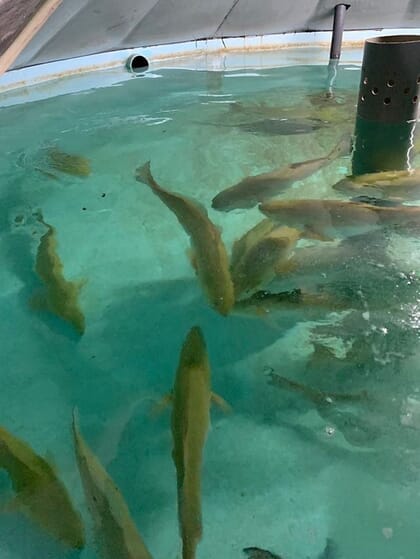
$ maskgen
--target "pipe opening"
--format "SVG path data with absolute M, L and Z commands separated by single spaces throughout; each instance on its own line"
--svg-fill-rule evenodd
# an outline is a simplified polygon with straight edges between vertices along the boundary
M 135 73 L 141 73 L 147 70 L 149 66 L 149 62 L 148 61 L 144 56 L 140 55 L 133 55 L 127 60 L 126 65 L 127 68 L 130 72 Z

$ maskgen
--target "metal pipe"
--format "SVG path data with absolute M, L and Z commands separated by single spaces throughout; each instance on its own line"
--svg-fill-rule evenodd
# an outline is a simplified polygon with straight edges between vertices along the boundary
M 334 6 L 334 18 L 332 36 L 330 51 L 330 58 L 328 68 L 327 87 L 327 91 L 326 95 L 328 99 L 333 97 L 333 88 L 337 75 L 339 61 L 341 54 L 342 39 L 343 35 L 345 14 L 350 7 L 350 4 L 341 3 Z
M 332 37 L 330 52 L 330 60 L 338 60 L 341 55 L 342 38 L 343 34 L 345 15 L 346 11 L 350 8 L 350 4 L 339 3 L 334 8 L 334 17 Z

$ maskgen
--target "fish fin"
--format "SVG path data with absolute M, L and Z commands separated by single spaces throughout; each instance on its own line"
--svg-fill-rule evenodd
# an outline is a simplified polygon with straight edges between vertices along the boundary
M 226 400 L 225 400 L 220 396 L 212 392 L 211 395 L 211 403 L 218 407 L 225 413 L 230 413 L 233 411 L 231 406 L 230 406 Z
M 18 495 L 14 495 L 8 499 L 1 502 L 0 503 L 0 514 L 12 514 L 20 511 L 21 507 L 20 500 Z
M 58 470 L 58 469 L 55 457 L 51 451 L 49 450 L 45 452 L 44 458 L 45 460 L 49 465 L 54 472 L 55 473 L 57 474 Z
M 74 406 L 72 412 L 72 423 L 74 428 L 78 430 L 79 428 L 79 411 L 77 406 Z
M 308 239 L 318 240 L 320 241 L 327 242 L 334 241 L 334 238 L 328 236 L 321 231 L 315 229 L 311 227 L 306 225 L 304 231 L 301 236 Z
M 291 259 L 285 261 L 281 261 L 274 266 L 274 270 L 276 274 L 277 275 L 281 275 L 286 274 L 292 272 L 296 270 L 298 266 L 297 266 L 296 262 Z
M 55 180 L 57 181 L 59 180 L 58 176 L 51 172 L 47 171 L 44 170 L 39 167 L 34 167 L 34 170 L 42 174 L 51 180 Z
M 152 417 L 157 417 L 168 407 L 172 404 L 173 400 L 173 393 L 172 391 L 165 395 L 157 402 L 152 406 L 151 413 Z
M 188 248 L 186 251 L 187 255 L 193 269 L 197 272 L 197 258 L 196 253 L 193 248 Z
M 326 540 L 326 544 L 324 549 L 322 553 L 318 556 L 318 559 L 327 559 L 335 557 L 338 557 L 338 547 L 334 539 L 328 537 Z
M 151 187 L 153 187 L 153 186 L 155 182 L 151 172 L 151 161 L 149 160 L 141 166 L 137 168 L 135 173 L 135 177 L 138 182 L 141 182 Z
M 266 317 L 268 315 L 269 311 L 269 310 L 262 305 L 260 305 L 255 307 L 254 313 L 258 316 L 262 318 Z
M 34 311 L 44 311 L 49 310 L 49 307 L 46 295 L 41 290 L 36 292 L 32 295 L 32 296 L 29 301 L 29 307 Z
M 78 293 L 88 284 L 89 280 L 88 278 L 83 278 L 74 282 Z

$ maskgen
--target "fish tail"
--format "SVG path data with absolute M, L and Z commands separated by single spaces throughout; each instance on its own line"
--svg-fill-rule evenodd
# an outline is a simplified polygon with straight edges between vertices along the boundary
M 329 160 L 333 160 L 343 155 L 350 155 L 353 150 L 353 138 L 351 134 L 347 133 L 341 137 L 336 146 L 335 146 L 327 157 Z
M 136 180 L 145 184 L 154 189 L 157 185 L 151 172 L 151 161 L 149 160 L 141 166 L 136 169 L 135 176 Z
M 47 228 L 49 232 L 53 233 L 54 235 L 54 228 L 50 224 L 45 221 L 44 216 L 42 210 L 39 208 L 32 213 L 32 214 L 36 219 L 36 220 Z
M 79 432 L 80 421 L 79 420 L 79 411 L 77 407 L 78 406 L 74 406 L 72 412 L 72 430 L 74 435 L 77 435 Z

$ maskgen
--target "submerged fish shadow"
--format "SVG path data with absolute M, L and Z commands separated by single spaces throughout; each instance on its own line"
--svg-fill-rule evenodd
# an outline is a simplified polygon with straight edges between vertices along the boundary
M 112 355 L 119 361 L 123 355 L 125 359 L 133 359 L 138 369 L 148 371 L 153 384 L 165 383 L 166 389 L 170 388 L 178 360 L 179 352 L 186 334 L 193 325 L 202 327 L 213 368 L 224 366 L 234 363 L 247 355 L 260 350 L 270 344 L 280 336 L 278 329 L 274 329 L 262 320 L 256 329 L 255 319 L 235 315 L 221 316 L 207 304 L 195 279 L 186 279 L 160 281 L 144 284 L 130 290 L 125 289 L 115 294 L 114 302 L 108 306 L 104 319 L 104 325 L 100 337 L 112 344 Z
M 77 559 L 81 558 L 83 550 L 71 550 L 67 549 L 39 529 L 28 520 L 21 515 L 17 514 L 2 514 L 0 529 L 0 556 L 21 558 L 28 559 L 38 559 L 41 557 L 44 559 Z

